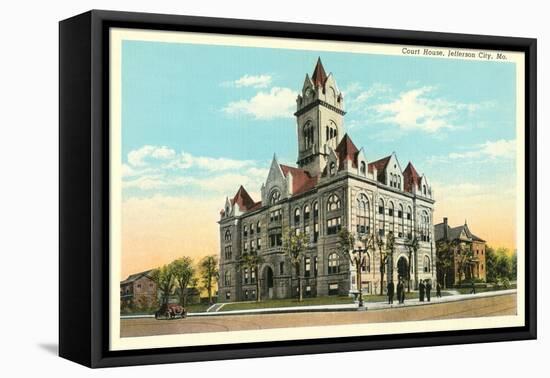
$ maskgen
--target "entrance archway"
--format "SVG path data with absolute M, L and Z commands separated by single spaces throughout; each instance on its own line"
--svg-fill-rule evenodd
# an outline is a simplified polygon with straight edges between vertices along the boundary
M 409 270 L 409 265 L 407 259 L 403 256 L 401 256 L 398 260 L 397 265 L 398 279 L 399 277 L 402 279 L 406 281 L 407 279 L 408 274 Z
M 272 268 L 270 266 L 266 266 L 264 269 L 263 273 L 264 291 L 264 298 L 272 299 L 273 297 L 273 286 L 274 288 L 273 272 Z

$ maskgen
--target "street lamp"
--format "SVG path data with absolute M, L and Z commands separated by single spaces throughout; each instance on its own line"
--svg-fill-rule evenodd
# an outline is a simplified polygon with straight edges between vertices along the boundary
M 364 254 L 366 250 L 361 246 L 360 246 L 352 251 L 353 257 L 353 261 L 355 265 L 357 270 L 356 274 L 357 280 L 357 286 L 359 293 L 359 308 L 362 309 L 364 305 L 363 303 L 362 284 L 361 271 L 365 263 L 365 258 Z

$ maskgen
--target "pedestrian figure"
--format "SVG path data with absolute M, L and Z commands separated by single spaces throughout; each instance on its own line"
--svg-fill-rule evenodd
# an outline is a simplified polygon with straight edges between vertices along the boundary
M 473 278 L 471 281 L 471 290 L 470 294 L 476 294 L 475 284 Z
M 397 295 L 398 303 L 400 304 L 402 303 L 403 285 L 402 281 L 400 280 L 398 281 L 397 290 Z
M 395 290 L 393 281 L 390 281 L 387 286 L 388 302 L 388 304 L 393 304 L 394 290 Z
M 432 289 L 431 281 L 429 280 L 427 280 L 426 287 L 426 297 L 428 302 L 432 301 L 431 300 L 431 287 Z
M 419 300 L 420 302 L 424 302 L 425 288 L 425 286 L 423 280 L 420 280 L 419 287 Z
M 437 281 L 436 288 L 436 294 L 437 298 L 441 298 L 441 284 L 438 282 Z

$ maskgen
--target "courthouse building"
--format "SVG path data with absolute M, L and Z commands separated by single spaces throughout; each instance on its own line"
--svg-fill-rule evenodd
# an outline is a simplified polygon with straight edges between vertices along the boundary
M 327 74 L 319 58 L 311 77 L 307 73 L 301 92 L 297 98 L 296 112 L 298 147 L 297 165 L 293 167 L 279 163 L 274 155 L 267 178 L 261 188 L 261 198 L 253 199 L 242 185 L 233 197 L 227 198 L 219 219 L 220 245 L 219 302 L 251 300 L 256 298 L 256 277 L 254 272 L 238 268 L 238 260 L 243 253 L 253 252 L 262 255 L 264 261 L 259 269 L 261 298 L 290 298 L 298 295 L 298 279 L 288 257 L 282 249 L 282 234 L 284 230 L 307 233 L 310 242 L 303 259 L 301 271 L 304 296 L 346 295 L 356 292 L 357 283 L 354 269 L 345 258 L 338 253 L 339 232 L 343 227 L 356 234 L 377 233 L 384 241 L 391 230 L 395 237 L 394 255 L 389 257 L 384 282 L 392 275 L 395 282 L 399 275 L 405 277 L 411 264 L 411 277 L 415 286 L 421 278 L 435 280 L 435 246 L 433 238 L 433 217 L 434 201 L 432 189 L 426 176 L 419 174 L 411 162 L 403 169 L 394 153 L 375 161 L 368 161 L 365 149 L 356 146 L 349 135 L 344 132 L 344 99 L 332 74 Z M 377 251 L 369 251 L 361 276 L 364 295 L 380 291 L 380 259 Z M 419 242 L 418 252 L 410 260 L 406 241 L 415 237 Z

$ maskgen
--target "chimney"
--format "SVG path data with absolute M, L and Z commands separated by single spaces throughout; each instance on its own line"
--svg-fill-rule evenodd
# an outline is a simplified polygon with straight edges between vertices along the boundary
M 444 230 L 442 231 L 444 231 L 443 235 L 445 240 L 449 239 L 448 238 L 448 218 L 446 217 L 443 218 Z

